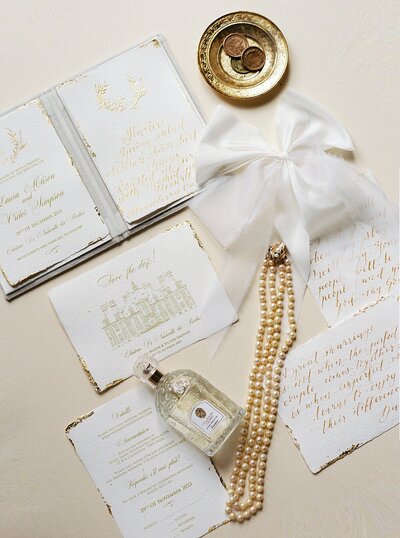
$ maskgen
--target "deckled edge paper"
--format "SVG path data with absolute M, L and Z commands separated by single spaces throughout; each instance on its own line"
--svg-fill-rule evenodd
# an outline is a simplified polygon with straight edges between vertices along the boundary
M 14 150 L 4 157 L 0 148 L 0 281 L 6 293 L 72 259 L 108 240 L 109 232 L 70 156 L 63 145 L 40 100 L 36 99 L 0 118 L 0 137 L 2 141 L 12 137 Z
M 293 351 L 288 355 L 282 375 L 282 391 L 279 407 L 279 414 L 289 431 L 311 471 L 316 473 L 399 423 L 398 411 L 398 303 L 394 298 L 389 297 L 364 309 L 360 313 L 325 331 Z
M 358 208 L 356 215 L 364 216 L 356 222 L 345 221 L 325 235 L 311 243 L 311 268 L 308 286 L 330 327 L 352 315 L 361 309 L 387 295 L 399 296 L 399 250 L 398 231 L 399 225 L 397 209 L 387 199 L 372 174 L 366 171 L 358 177 L 357 182 L 363 189 L 366 199 Z
M 67 436 L 100 493 L 107 507 L 125 538 L 134 538 L 138 536 L 145 538 L 174 538 L 179 535 L 185 538 L 197 538 L 228 522 L 224 510 L 226 487 L 211 460 L 167 425 L 155 411 L 154 396 L 148 387 L 138 386 L 92 411 L 76 419 L 66 429 Z
M 52 290 L 49 295 L 58 316 L 90 380 L 99 393 L 131 376 L 134 362 L 145 353 L 161 360 L 221 330 L 237 320 L 237 315 L 230 302 L 207 255 L 191 225 L 186 221 L 144 243 Z

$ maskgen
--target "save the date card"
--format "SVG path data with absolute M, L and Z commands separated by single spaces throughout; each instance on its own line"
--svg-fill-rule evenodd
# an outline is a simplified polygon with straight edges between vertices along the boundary
M 207 256 L 190 224 L 186 222 L 178 226 L 84 274 L 50 291 L 51 301 L 84 367 L 97 391 L 101 392 L 132 375 L 134 361 L 146 354 L 162 359 L 226 327 L 237 320 L 237 316 Z

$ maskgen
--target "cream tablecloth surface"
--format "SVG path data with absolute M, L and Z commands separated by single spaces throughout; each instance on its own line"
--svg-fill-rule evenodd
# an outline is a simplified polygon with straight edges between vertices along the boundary
M 0 38 L 0 110 L 11 108 L 52 85 L 123 50 L 157 32 L 163 33 L 206 120 L 221 102 L 261 129 L 265 136 L 275 143 L 274 116 L 280 92 L 275 92 L 261 103 L 228 103 L 208 87 L 197 69 L 196 52 L 198 40 L 204 28 L 219 15 L 241 9 L 262 13 L 277 23 L 287 37 L 290 50 L 290 68 L 284 84 L 323 104 L 348 128 L 355 142 L 357 165 L 373 170 L 390 199 L 397 199 L 399 120 L 399 42 L 397 37 L 399 22 L 399 3 L 395 0 L 297 0 L 253 1 L 203 0 L 199 2 L 180 0 L 112 0 L 0 0 L 1 25 Z M 187 210 L 10 303 L 0 299 L 0 535 L 4 538 L 118 538 L 119 532 L 99 494 L 64 435 L 64 427 L 74 418 L 117 396 L 135 384 L 130 379 L 100 396 L 93 391 L 51 306 L 47 296 L 49 289 L 135 246 L 190 215 Z M 243 526 L 230 524 L 214 531 L 215 538 L 233 538 L 242 536 L 283 538 L 322 537 L 390 537 L 400 536 L 398 434 L 395 428 L 314 477 L 279 420 L 269 458 L 265 508 L 261 514 Z M 168 368 L 187 366 L 199 371 L 239 401 L 244 401 L 258 315 L 256 284 L 242 308 L 240 322 L 234 327 L 216 362 L 209 364 L 205 343 L 198 343 L 166 361 Z M 298 339 L 303 342 L 325 328 L 324 320 L 310 296 L 305 297 Z M 234 447 L 229 443 L 215 459 L 223 477 L 228 478 Z M 218 266 L 216 243 L 199 224 L 197 228 L 213 261 Z

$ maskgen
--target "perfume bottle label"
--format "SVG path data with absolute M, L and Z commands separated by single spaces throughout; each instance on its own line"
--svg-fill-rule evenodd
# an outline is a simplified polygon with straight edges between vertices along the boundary
M 215 407 L 206 400 L 203 400 L 196 403 L 192 410 L 190 414 L 190 421 L 198 428 L 208 437 L 210 437 L 212 433 L 225 417 L 225 415 Z

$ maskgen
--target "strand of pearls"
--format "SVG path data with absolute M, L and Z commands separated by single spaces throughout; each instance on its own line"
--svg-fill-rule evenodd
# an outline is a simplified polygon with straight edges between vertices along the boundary
M 262 509 L 264 497 L 264 484 L 268 452 L 276 420 L 280 390 L 281 372 L 286 355 L 296 338 L 296 327 L 294 309 L 294 292 L 292 282 L 292 271 L 285 244 L 277 243 L 270 247 L 262 266 L 259 279 L 260 319 L 256 340 L 255 359 L 249 378 L 247 406 L 242 425 L 228 492 L 229 497 L 226 503 L 226 513 L 232 521 L 243 522 Z M 289 329 L 284 340 L 281 338 L 282 330 L 282 321 L 286 305 Z M 247 491 L 248 500 L 241 500 Z M 269 309 L 267 301 L 267 286 L 268 287 Z

